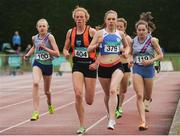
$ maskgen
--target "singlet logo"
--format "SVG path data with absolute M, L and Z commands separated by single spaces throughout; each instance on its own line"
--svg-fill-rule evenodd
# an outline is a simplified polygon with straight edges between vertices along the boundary
M 118 41 L 116 42 L 120 42 L 120 38 L 115 39 Z
M 82 43 L 81 40 L 77 40 L 76 42 L 76 46 L 79 47 L 83 44 Z

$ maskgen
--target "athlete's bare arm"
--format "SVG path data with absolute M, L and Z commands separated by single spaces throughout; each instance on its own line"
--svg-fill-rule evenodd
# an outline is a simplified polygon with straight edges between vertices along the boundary
M 66 38 L 64 46 L 63 51 L 64 56 L 68 59 L 70 55 L 69 53 L 70 45 L 70 37 L 72 29 L 69 29 L 66 35 Z

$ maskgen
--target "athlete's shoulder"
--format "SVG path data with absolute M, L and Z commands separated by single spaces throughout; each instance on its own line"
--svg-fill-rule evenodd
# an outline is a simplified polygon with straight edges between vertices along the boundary
M 97 32 L 96 29 L 95 29 L 91 27 L 89 29 L 89 33 L 92 38 L 96 33 Z
M 50 33 L 48 33 L 47 37 L 49 38 L 47 39 L 52 39 L 53 38 L 54 40 L 54 35 Z
M 37 34 L 32 36 L 32 39 L 34 42 L 35 38 L 39 35 Z

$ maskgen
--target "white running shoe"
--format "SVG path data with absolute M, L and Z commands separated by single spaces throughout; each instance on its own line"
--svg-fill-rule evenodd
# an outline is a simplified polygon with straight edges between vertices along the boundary
M 148 100 L 144 100 L 145 112 L 149 112 L 150 110 L 150 102 L 152 101 Z
M 109 129 L 114 130 L 116 122 L 114 121 L 116 120 L 109 120 L 107 127 Z

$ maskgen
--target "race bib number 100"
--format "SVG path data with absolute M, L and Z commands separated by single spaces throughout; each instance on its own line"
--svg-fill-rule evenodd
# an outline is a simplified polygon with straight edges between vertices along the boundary
M 150 60 L 150 56 L 137 56 L 135 59 L 135 63 L 142 63 L 144 59 L 145 60 Z
M 87 48 L 80 47 L 82 48 L 78 47 L 80 48 L 75 48 L 75 56 L 81 58 L 88 58 L 89 56 L 88 55 Z
M 42 60 L 45 61 L 50 59 L 50 55 L 46 53 L 42 53 L 40 54 L 36 54 L 36 57 L 34 57 L 38 60 Z

